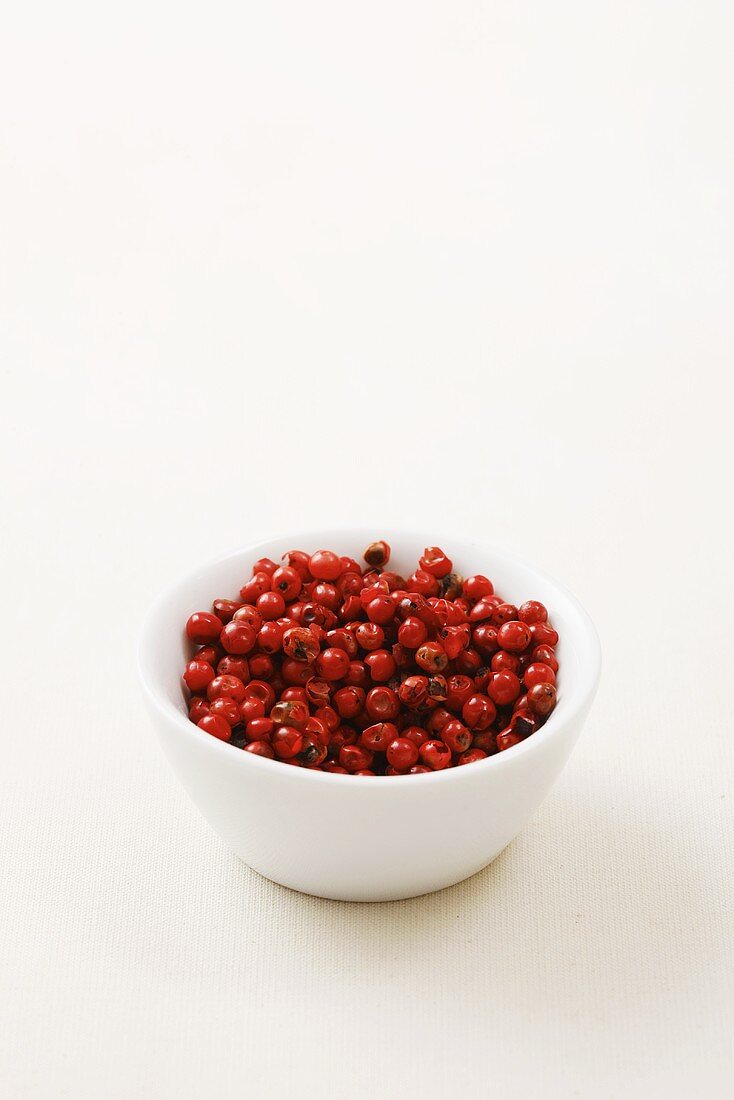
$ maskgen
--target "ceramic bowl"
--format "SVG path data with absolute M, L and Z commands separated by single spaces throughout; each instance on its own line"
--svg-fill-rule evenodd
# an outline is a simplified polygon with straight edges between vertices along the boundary
M 489 864 L 523 828 L 555 782 L 573 749 L 596 692 L 600 674 L 600 646 L 593 623 L 576 599 L 545 573 L 497 547 L 478 540 L 462 539 L 433 528 L 429 531 L 318 530 L 292 534 L 251 545 L 196 569 L 160 596 L 145 620 L 139 647 L 139 670 L 144 692 L 160 742 L 178 778 L 211 826 L 245 863 L 271 880 L 302 892 L 339 900 L 379 901 L 406 898 L 438 890 L 465 879 Z M 503 597 L 518 604 L 529 597 L 543 601 L 561 638 L 557 650 L 560 663 L 558 704 L 545 725 L 522 743 L 478 763 L 433 773 L 399 777 L 358 777 L 290 767 L 237 749 L 203 732 L 188 720 L 181 675 L 190 648 L 182 628 L 191 612 L 209 607 L 214 597 L 236 597 L 255 560 L 264 555 L 276 560 L 293 547 L 312 552 L 324 546 L 360 560 L 363 549 L 377 537 L 386 538 L 393 548 L 390 569 L 408 574 L 427 545 L 439 544 L 447 552 L 459 574 L 487 574 Z

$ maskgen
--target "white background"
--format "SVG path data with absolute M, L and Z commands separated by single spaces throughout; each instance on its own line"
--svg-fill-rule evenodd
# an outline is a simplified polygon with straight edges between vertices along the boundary
M 727 1096 L 731 1082 L 732 962 L 732 277 L 734 154 L 731 4 L 713 2 L 93 4 L 15 5 L 0 34 L 0 275 L 3 481 L 2 720 L 2 1090 L 11 1097 L 559 1097 Z M 230 856 L 177 787 L 155 745 L 134 678 L 134 641 L 143 612 L 163 585 L 201 560 L 273 532 L 338 523 L 411 524 L 492 537 L 566 581 L 597 620 L 605 655 L 604 679 L 584 736 L 562 779 L 529 827 L 492 867 L 461 886 L 421 900 L 363 907 L 305 898 L 265 882 Z

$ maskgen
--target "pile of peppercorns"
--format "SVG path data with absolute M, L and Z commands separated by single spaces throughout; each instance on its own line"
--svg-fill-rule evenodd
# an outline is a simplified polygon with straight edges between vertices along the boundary
M 474 762 L 515 745 L 541 727 L 556 704 L 557 636 L 543 604 L 531 599 L 518 608 L 496 596 L 490 579 L 478 574 L 462 580 L 441 548 L 427 547 L 416 569 L 407 579 L 387 569 L 391 547 L 377 540 L 364 551 L 366 566 L 328 550 L 286 552 L 281 565 L 265 557 L 257 561 L 237 600 L 215 599 L 211 611 L 194 612 L 186 622 L 186 635 L 197 647 L 182 676 L 190 693 L 188 717 L 204 731 L 245 751 L 293 765 L 330 772 L 370 776 L 425 773 Z

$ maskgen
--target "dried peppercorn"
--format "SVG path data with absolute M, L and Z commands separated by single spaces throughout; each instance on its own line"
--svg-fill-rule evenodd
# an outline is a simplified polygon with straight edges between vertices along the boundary
M 413 572 L 405 576 L 385 569 L 392 551 L 383 539 L 365 548 L 363 568 L 355 559 L 327 549 L 285 552 L 279 565 L 270 558 L 259 558 L 236 598 L 216 597 L 209 611 L 194 611 L 184 626 L 190 648 L 183 674 L 190 720 L 206 733 L 252 754 L 300 768 L 358 776 L 422 774 L 475 763 L 511 748 L 537 731 L 550 716 L 557 702 L 558 636 L 544 604 L 532 598 L 516 606 L 495 593 L 492 581 L 479 572 L 462 579 L 441 547 L 427 547 Z

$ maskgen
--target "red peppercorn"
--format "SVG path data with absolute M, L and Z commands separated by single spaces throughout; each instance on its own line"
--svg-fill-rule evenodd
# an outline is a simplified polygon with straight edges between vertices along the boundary
M 207 696 L 210 702 L 219 697 L 224 696 L 231 697 L 240 703 L 245 697 L 246 687 L 239 678 L 227 674 L 217 676 L 210 682 L 207 688 Z
M 520 661 L 518 655 L 501 650 L 492 655 L 490 665 L 492 672 L 498 672 L 502 670 L 507 669 L 516 673 L 519 671 Z
M 242 721 L 247 726 L 252 719 L 264 717 L 266 712 L 266 704 L 262 699 L 254 697 L 246 698 L 239 704 L 239 708 Z
M 451 762 L 451 749 L 443 741 L 435 740 L 425 742 L 420 748 L 419 753 L 422 763 L 434 770 L 442 770 L 448 767 Z
M 336 691 L 333 696 L 333 704 L 339 715 L 343 718 L 348 719 L 356 717 L 362 710 L 364 706 L 366 694 L 363 688 L 351 686 L 346 686 Z
M 217 674 L 235 676 L 245 684 L 249 682 L 251 678 L 248 659 L 242 656 L 226 655 L 220 659 L 217 665 Z
M 435 641 L 427 641 L 417 649 L 415 656 L 416 663 L 423 669 L 432 673 L 437 673 L 443 671 L 446 667 L 448 663 L 448 656 L 440 643 Z
M 303 578 L 299 572 L 293 567 L 288 565 L 284 565 L 277 568 L 273 573 L 271 582 L 273 591 L 279 593 L 285 601 L 289 602 L 295 599 L 301 590 Z
M 248 623 L 234 619 L 222 629 L 220 636 L 221 644 L 228 653 L 239 655 L 249 653 L 254 647 L 256 640 L 256 632 Z
M 268 710 L 273 706 L 276 700 L 276 696 L 274 688 L 266 682 L 257 680 L 251 680 L 245 687 L 245 697 L 260 699 Z
M 495 734 L 491 729 L 473 734 L 472 747 L 473 748 L 483 752 L 488 756 L 493 755 L 497 752 L 497 748 L 495 738 Z
M 301 732 L 295 728 L 284 725 L 275 727 L 273 732 L 271 741 L 273 749 L 276 755 L 283 759 L 295 757 L 303 749 L 303 736 Z
M 276 673 L 275 665 L 272 659 L 269 655 L 262 653 L 251 653 L 249 660 L 250 671 L 253 678 L 266 681 L 270 681 Z
M 507 603 L 502 603 L 494 607 L 490 620 L 492 625 L 498 628 L 506 623 L 517 619 L 518 610 L 514 605 Z
M 496 707 L 492 699 L 482 694 L 472 694 L 465 702 L 462 709 L 462 717 L 467 726 L 474 731 L 482 731 L 488 729 L 496 719 Z
M 210 704 L 208 700 L 201 696 L 192 696 L 189 708 L 189 718 L 194 724 L 198 724 L 199 720 L 206 715 L 210 713 Z
M 349 668 L 343 679 L 344 679 L 345 685 L 363 687 L 367 687 L 371 680 L 367 667 L 362 661 L 350 661 Z
M 389 681 L 395 674 L 397 670 L 397 665 L 391 653 L 386 650 L 377 650 L 367 654 L 364 660 L 364 664 L 369 669 L 371 677 L 374 682 L 383 683 Z
M 455 717 L 449 710 L 440 706 L 432 710 L 428 718 L 426 725 L 430 734 L 439 739 L 446 724 Z M 402 735 L 407 736 L 406 731 Z M 429 738 L 424 737 L 424 740 Z
M 492 597 L 486 596 L 479 599 L 474 605 L 469 613 L 469 622 L 474 623 L 490 620 L 496 606 Z
M 450 574 L 453 568 L 453 564 L 441 549 L 437 547 L 427 547 L 419 561 L 419 568 L 432 576 L 440 579 Z
M 428 629 L 424 622 L 416 616 L 410 615 L 403 620 L 398 630 L 398 643 L 409 649 L 416 649 L 424 643 L 428 636 Z
M 509 670 L 502 670 L 491 675 L 487 687 L 487 695 L 497 706 L 505 706 L 513 702 L 521 693 L 521 687 L 520 682 L 516 674 Z
M 324 581 L 320 581 L 315 584 L 311 592 L 311 601 L 332 611 L 337 611 L 340 605 L 341 601 L 339 593 L 337 589 L 334 585 Z
M 528 692 L 528 704 L 532 712 L 540 718 L 544 718 L 548 716 L 554 708 L 556 704 L 556 690 L 553 684 L 546 682 L 542 682 L 534 685 Z
M 396 718 L 400 709 L 400 702 L 398 697 L 392 689 L 384 686 L 378 686 L 369 691 L 366 697 L 365 704 L 366 713 L 375 721 L 390 721 Z
M 475 676 L 482 667 L 483 663 L 482 657 L 476 649 L 469 647 L 461 652 L 456 659 L 456 670 L 461 674 L 469 676 Z
M 231 727 L 240 724 L 241 718 L 238 704 L 232 697 L 220 696 L 212 701 L 210 707 L 210 713 L 224 718 Z
M 248 741 L 270 741 L 275 728 L 275 724 L 272 718 L 264 716 L 250 719 L 246 724 L 245 735 Z
M 440 591 L 440 585 L 438 579 L 430 573 L 422 569 L 418 569 L 407 578 L 407 583 L 411 592 L 415 592 L 425 597 L 438 595 Z
M 523 678 L 523 682 L 528 690 L 538 684 L 544 683 L 551 684 L 555 684 L 555 674 L 553 670 L 550 666 L 540 663 L 532 663 L 525 670 Z
M 429 773 L 432 769 L 423 765 L 415 765 L 411 767 L 408 774 L 422 774 Z
M 337 591 L 345 598 L 351 595 L 359 595 L 364 587 L 364 581 L 360 572 L 347 569 L 345 565 L 345 569 L 335 583 Z M 343 565 L 346 559 L 342 559 Z
M 254 563 L 253 568 L 253 573 L 261 572 L 265 572 L 271 577 L 273 576 L 278 567 L 276 562 L 267 557 L 263 557 Z
M 219 739 L 225 741 L 231 740 L 232 731 L 228 722 L 220 715 L 215 715 L 210 713 L 202 717 L 197 724 L 199 728 Z
M 203 611 L 193 613 L 186 622 L 186 633 L 189 639 L 198 644 L 204 644 L 218 641 L 224 625 L 219 617 L 208 612 Z
M 554 647 L 558 644 L 559 636 L 555 629 L 545 622 L 530 623 L 530 628 L 533 646 L 542 645 L 546 645 Z
M 475 601 L 480 599 L 485 596 L 493 595 L 494 589 L 491 581 L 480 573 L 464 579 L 462 588 L 464 596 L 471 601 Z
M 339 727 L 340 721 L 338 713 L 329 705 L 322 705 L 316 709 L 315 716 L 318 720 L 322 722 L 328 732 L 332 732 Z
M 239 602 L 227 599 L 214 599 L 211 612 L 214 616 L 219 618 L 224 625 L 231 620 L 241 605 Z
M 470 696 L 474 694 L 474 682 L 470 677 L 460 674 L 456 674 L 449 677 L 447 681 L 446 705 L 450 710 L 459 711 Z
M 325 680 L 332 681 L 342 678 L 348 671 L 350 662 L 348 654 L 342 649 L 330 647 L 323 650 L 316 659 L 316 669 L 319 676 Z
M 307 662 L 300 661 L 290 658 L 285 658 L 281 666 L 281 673 L 285 682 L 290 685 L 304 686 L 313 675 L 313 665 Z
M 324 744 L 328 744 L 329 738 L 329 734 L 325 724 L 315 717 L 309 717 L 304 725 L 303 732 L 320 741 Z
M 358 645 L 364 650 L 370 652 L 381 648 L 385 638 L 385 633 L 381 626 L 373 622 L 362 622 L 357 627 L 355 631 L 355 638 Z
M 419 756 L 418 746 L 412 741 L 404 737 L 396 737 L 387 745 L 387 761 L 397 770 L 407 770 L 418 762 Z
M 422 675 L 414 675 L 406 678 L 401 684 L 398 690 L 398 695 L 401 702 L 411 709 L 418 707 L 427 698 L 429 685 L 429 681 L 427 677 Z
M 284 632 L 282 640 L 283 651 L 290 657 L 297 661 L 304 662 L 311 662 L 315 660 L 319 652 L 319 644 L 311 631 L 303 627 L 292 627 Z
M 466 622 L 458 625 L 448 626 L 443 629 L 440 634 L 441 642 L 450 660 L 456 659 L 462 651 L 468 647 L 471 639 L 471 633 L 469 625 Z
M 297 549 L 284 553 L 281 559 L 283 563 L 297 572 L 302 581 L 310 580 L 309 561 L 309 555 Z
M 270 744 L 265 741 L 252 741 L 244 746 L 245 751 L 269 759 L 273 759 L 275 754 Z
M 513 620 L 503 624 L 498 630 L 497 637 L 501 648 L 509 652 L 516 653 L 521 653 L 528 648 L 531 638 L 530 629 L 526 624 L 518 620 Z
M 321 765 L 327 757 L 327 749 L 326 745 L 316 738 L 305 733 L 303 740 L 302 747 L 298 754 L 298 758 L 301 763 L 308 767 L 312 767 Z
M 438 674 L 429 676 L 428 691 L 428 699 L 431 705 L 437 703 L 446 701 L 448 691 L 447 682 L 444 676 Z
M 240 590 L 240 597 L 244 603 L 250 604 L 254 604 L 259 596 L 270 590 L 271 584 L 271 578 L 269 574 L 263 571 L 259 571 L 254 573 L 252 577 Z
M 515 710 L 507 728 L 512 732 L 517 734 L 525 738 L 534 732 L 538 724 L 535 716 L 529 709 Z
M 531 661 L 545 664 L 552 668 L 554 672 L 558 672 L 559 666 L 554 649 L 548 645 L 542 644 L 536 646 L 531 653 Z M 206 657 L 202 657 L 201 654 L 196 654 L 197 659 L 201 659 L 206 660 Z
M 389 744 L 398 737 L 398 731 L 396 726 L 390 722 L 378 722 L 367 727 L 362 731 L 359 741 L 360 745 L 374 752 L 381 752 L 386 750 Z
M 305 682 L 305 692 L 309 703 L 317 707 L 327 704 L 329 701 L 331 693 L 331 685 L 323 679 L 312 676 Z
M 521 742 L 523 737 L 509 730 L 504 730 L 497 734 L 496 741 L 497 747 L 499 751 L 503 751 Z
M 363 556 L 368 565 L 374 568 L 383 568 L 387 563 L 390 557 L 391 550 L 389 544 L 383 540 L 371 543 L 365 550 Z
M 342 564 L 340 558 L 333 552 L 326 550 L 320 550 L 312 554 L 309 560 L 309 570 L 313 578 L 326 581 L 333 581 L 337 579 L 342 571 Z
M 530 600 L 523 603 L 518 610 L 518 618 L 527 624 L 546 622 L 548 617 L 548 612 L 544 605 L 538 601 L 534 600 Z
M 257 599 L 256 606 L 257 610 L 265 621 L 271 621 L 280 618 L 285 612 L 286 605 L 283 596 L 277 591 L 265 592 Z
M 271 708 L 270 717 L 276 725 L 287 725 L 302 730 L 309 717 L 309 709 L 307 704 L 299 700 L 281 700 Z
M 497 628 L 493 626 L 487 621 L 483 621 L 474 627 L 472 631 L 472 644 L 486 659 L 492 656 L 498 649 L 500 645 Z
M 472 735 L 469 729 L 463 723 L 456 719 L 452 719 L 444 727 L 441 734 L 442 740 L 449 748 L 451 752 L 459 754 L 465 752 L 470 746 L 472 742 Z
M 355 772 L 364 769 L 369 768 L 373 761 L 373 753 L 368 749 L 360 745 L 343 745 L 339 752 L 339 764 L 349 772 Z
M 205 690 L 215 677 L 215 672 L 210 663 L 200 660 L 193 660 L 187 663 L 183 678 L 190 691 L 197 692 Z
M 263 617 L 256 607 L 250 604 L 244 604 L 239 606 L 231 621 L 248 623 L 256 634 L 261 629 L 263 622 Z
M 222 649 L 217 645 L 205 645 L 197 648 L 193 655 L 194 660 L 205 662 L 215 667 L 222 655 Z
M 264 623 L 257 635 L 257 645 L 264 653 L 273 654 L 279 652 L 282 648 L 284 629 L 280 623 L 275 621 L 269 621 Z
M 354 634 L 348 628 L 337 628 L 327 632 L 325 636 L 325 642 L 327 647 L 331 647 L 343 650 L 347 655 L 350 660 L 356 658 L 359 652 L 359 648 Z
M 367 605 L 365 610 L 370 621 L 382 626 L 391 623 L 395 615 L 395 606 L 391 597 L 387 594 L 380 594 L 373 597 Z
M 477 748 L 472 748 L 460 754 L 457 764 L 462 765 L 473 763 L 487 758 L 487 753 L 481 749 Z

